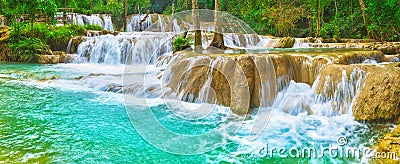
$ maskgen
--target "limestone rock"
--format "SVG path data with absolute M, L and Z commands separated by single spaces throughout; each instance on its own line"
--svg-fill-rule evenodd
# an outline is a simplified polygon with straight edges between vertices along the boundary
M 400 67 L 397 65 L 392 65 L 390 66 L 386 66 L 382 68 L 378 68 L 371 70 L 366 80 L 365 85 L 357 97 L 353 106 L 353 114 L 356 120 L 362 120 L 378 122 L 385 121 L 396 122 L 400 121 L 400 85 L 398 85 L 400 81 Z
M 204 102 L 213 103 L 216 101 L 219 105 L 230 106 L 232 111 L 237 114 L 241 115 L 249 113 L 252 107 L 259 107 L 259 96 L 260 80 L 256 80 L 257 74 L 256 67 L 254 61 L 254 56 L 241 54 L 235 55 L 225 55 L 207 56 L 179 52 L 171 67 L 164 73 L 163 80 L 172 91 L 165 96 L 170 97 L 179 98 L 182 100 L 192 102 Z M 266 59 L 269 56 L 259 57 Z M 211 93 L 205 95 L 204 92 Z
M 60 57 L 61 56 L 55 55 L 40 55 L 38 59 L 38 63 L 41 64 L 55 64 L 59 63 Z

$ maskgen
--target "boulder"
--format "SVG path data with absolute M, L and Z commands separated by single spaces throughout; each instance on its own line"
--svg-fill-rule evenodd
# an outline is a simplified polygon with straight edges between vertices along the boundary
M 369 70 L 369 74 L 365 82 L 365 86 L 360 92 L 352 106 L 354 116 L 356 120 L 370 121 L 375 122 L 400 122 L 400 84 L 399 86 L 400 78 L 400 64 L 396 63 L 398 64 L 393 64 L 382 67 L 378 67 L 373 70 Z

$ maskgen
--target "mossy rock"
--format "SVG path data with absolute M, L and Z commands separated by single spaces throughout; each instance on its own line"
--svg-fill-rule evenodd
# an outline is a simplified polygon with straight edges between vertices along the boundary
M 374 149 L 378 152 L 382 153 L 383 152 L 388 153 L 388 152 L 392 153 L 396 153 L 395 157 L 398 159 L 399 159 L 400 155 L 400 126 L 397 126 L 392 132 L 388 133 L 379 139 L 372 149 Z M 394 160 L 392 155 L 392 159 L 388 158 L 384 159 L 373 159 L 369 162 L 371 163 L 376 164 L 384 163 L 393 164 L 397 164 L 400 162 L 397 160 Z
M 281 39 L 280 40 L 277 46 L 273 48 L 293 48 L 294 45 L 296 40 L 294 38 L 290 37 L 286 37 Z

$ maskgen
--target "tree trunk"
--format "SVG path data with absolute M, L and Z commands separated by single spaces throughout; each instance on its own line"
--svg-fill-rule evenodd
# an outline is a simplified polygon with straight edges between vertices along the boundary
M 320 32 L 321 26 L 320 27 L 321 23 L 321 17 L 320 4 L 320 0 L 317 0 L 317 19 L 316 23 L 317 29 L 316 28 L 317 32 L 317 37 L 320 37 L 321 36 Z
M 365 0 L 358 0 L 360 4 L 361 12 L 362 10 L 364 24 L 366 31 L 368 35 L 368 38 L 370 38 L 370 37 L 368 30 L 367 22 L 366 18 L 367 20 L 367 16 L 365 12 L 366 7 L 364 1 Z
M 195 37 L 195 43 L 194 45 L 196 50 L 199 46 L 203 45 L 202 44 L 201 33 L 200 27 L 199 16 L 199 11 L 198 0 L 192 0 L 192 14 L 194 27 Z
M 224 46 L 224 41 L 222 27 L 220 22 L 220 18 L 221 19 L 219 14 L 220 6 L 220 0 L 215 0 L 215 7 L 214 24 L 214 33 L 212 41 L 210 45 L 210 46 L 215 47 L 221 49 L 226 49 L 225 44 Z
M 123 31 L 126 31 L 127 21 L 127 0 L 124 0 L 124 18 L 123 27 Z

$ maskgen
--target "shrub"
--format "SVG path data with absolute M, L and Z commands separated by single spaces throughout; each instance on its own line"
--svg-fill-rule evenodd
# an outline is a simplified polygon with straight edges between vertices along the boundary
M 29 38 L 25 37 L 25 38 L 19 40 L 18 42 L 9 44 L 9 46 L 14 52 L 17 56 L 17 60 L 21 62 L 23 62 L 36 63 L 40 54 L 46 54 L 49 49 L 50 49 L 48 45 L 44 43 L 41 39 L 37 38 Z
M 177 36 L 173 41 L 172 44 L 174 52 L 181 51 L 185 49 L 190 48 L 192 39 L 190 38 L 185 38 L 181 36 Z

